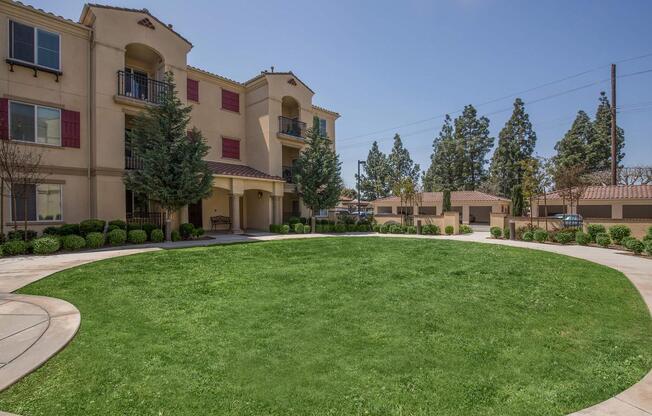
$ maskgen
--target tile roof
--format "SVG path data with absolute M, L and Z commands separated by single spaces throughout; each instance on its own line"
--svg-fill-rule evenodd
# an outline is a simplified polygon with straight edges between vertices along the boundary
M 235 84 L 241 86 L 243 86 L 243 84 L 239 82 L 221 75 L 190 65 L 187 65 L 187 68 L 198 72 L 206 75 L 220 79 L 227 82 Z
M 598 186 L 588 186 L 580 199 L 587 200 L 610 200 L 614 199 L 618 200 L 623 199 L 652 199 L 652 185 L 603 185 Z M 547 198 L 552 199 L 562 199 L 558 191 L 555 191 L 547 194 Z
M 511 200 L 501 197 L 492 195 L 478 191 L 453 191 L 451 194 L 451 202 L 494 202 L 499 201 L 508 202 Z M 443 192 L 422 192 L 422 202 L 443 202 Z M 400 198 L 396 196 L 391 196 L 393 197 L 382 198 L 372 202 L 376 203 L 381 202 L 396 202 L 400 201 Z
M 15 0 L 10 0 L 10 4 L 13 4 L 25 8 L 30 9 L 33 11 L 43 14 L 60 21 L 74 25 L 78 27 L 82 27 L 88 30 L 89 28 L 79 23 L 72 20 L 59 15 L 44 10 L 22 2 Z
M 241 177 L 245 177 L 278 181 L 284 181 L 281 177 L 269 175 L 248 166 L 228 163 L 208 161 L 208 165 L 215 175 L 219 175 Z

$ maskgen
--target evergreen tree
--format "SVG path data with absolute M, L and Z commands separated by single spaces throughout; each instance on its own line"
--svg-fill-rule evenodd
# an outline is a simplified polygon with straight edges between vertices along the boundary
M 443 212 L 447 212 L 451 211 L 451 191 L 448 189 L 444 189 L 443 192 Z
M 611 169 L 611 124 L 612 116 L 610 103 L 604 91 L 600 93 L 599 104 L 596 113 L 595 120 L 593 124 L 594 130 L 594 134 L 587 143 L 587 158 L 586 165 L 589 172 L 595 172 Z M 618 167 L 624 157 L 623 149 L 624 145 L 624 132 L 622 128 L 617 127 L 617 145 L 616 150 L 617 158 L 616 160 Z
M 389 170 L 389 177 L 390 189 L 394 188 L 395 183 L 407 177 L 411 179 L 413 183 L 418 184 L 421 172 L 419 164 L 415 164 L 411 158 L 408 150 L 404 148 L 399 134 L 395 134 L 394 139 L 394 144 L 391 152 L 388 158 Z
M 533 154 L 536 142 L 536 135 L 529 120 L 529 116 L 525 111 L 523 101 L 518 97 L 514 103 L 514 107 L 512 115 L 499 134 L 498 145 L 493 155 L 490 170 L 492 182 L 497 188 L 498 193 L 503 196 L 508 196 L 514 186 L 522 182 L 523 174 L 523 166 L 522 162 L 529 159 Z
M 387 156 L 379 149 L 378 143 L 374 141 L 367 157 L 366 163 L 363 168 L 364 170 L 360 177 L 356 174 L 356 180 L 360 180 L 360 192 L 364 200 L 374 200 L 386 197 L 390 195 L 389 164 Z
M 460 166 L 461 159 L 455 139 L 453 129 L 451 117 L 446 115 L 442 128 L 438 136 L 433 140 L 433 152 L 431 156 L 431 164 L 423 178 L 423 186 L 425 191 L 430 192 L 440 191 L 444 189 L 455 190 L 460 188 L 463 183 Z
M 487 174 L 486 170 L 487 156 L 493 145 L 494 139 L 489 136 L 489 119 L 485 117 L 478 118 L 476 109 L 471 105 L 467 105 L 464 109 L 462 115 L 455 119 L 455 130 L 454 135 L 461 161 L 457 167 L 462 173 L 462 177 L 463 181 L 462 186 L 464 190 L 476 190 L 486 178 Z
M 594 142 L 595 131 L 592 123 L 589 117 L 585 112 L 580 110 L 570 129 L 565 135 L 555 146 L 557 153 L 554 160 L 557 170 L 573 167 L 579 165 L 586 166 L 588 158 L 588 143 Z
M 184 106 L 177 95 L 172 72 L 167 72 L 165 77 L 170 89 L 160 94 L 160 105 L 148 107 L 135 118 L 134 125 L 128 137 L 134 152 L 142 161 L 142 169 L 127 171 L 124 180 L 126 187 L 132 191 L 145 194 L 151 199 L 158 202 L 167 214 L 166 236 L 170 238 L 171 228 L 169 223 L 171 214 L 188 204 L 196 202 L 211 195 L 213 175 L 207 164 L 203 159 L 208 153 L 209 149 L 200 131 L 195 128 L 188 132 L 191 110 L 191 106 Z
M 332 141 L 319 130 L 319 117 L 313 117 L 313 127 L 306 131 L 306 149 L 301 152 L 297 161 L 297 173 L 296 178 L 297 190 L 303 201 L 312 211 L 313 216 L 322 209 L 329 209 L 337 205 L 343 188 L 343 182 L 341 176 L 341 163 L 338 156 L 332 146 Z
M 512 215 L 517 217 L 523 215 L 525 207 L 522 188 L 521 189 L 521 185 L 518 184 L 513 187 L 511 191 L 512 209 Z

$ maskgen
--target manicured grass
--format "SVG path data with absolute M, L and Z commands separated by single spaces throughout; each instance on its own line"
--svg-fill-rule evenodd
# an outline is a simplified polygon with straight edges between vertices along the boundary
M 543 252 L 454 241 L 368 238 L 327 238 L 164 251 L 109 260 L 72 269 L 29 286 L 20 292 L 64 298 L 81 309 L 82 329 L 70 345 L 40 369 L 0 395 L 0 409 L 24 415 L 465 415 L 563 415 L 611 397 L 640 379 L 652 365 L 652 325 L 646 307 L 635 289 L 622 274 L 595 264 Z

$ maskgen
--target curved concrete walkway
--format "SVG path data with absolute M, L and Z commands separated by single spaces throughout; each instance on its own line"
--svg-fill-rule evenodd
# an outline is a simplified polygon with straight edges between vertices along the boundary
M 17 368 L 22 361 L 33 366 L 24 365 L 26 371 L 6 386 L 2 385 L 8 365 L 0 366 L 0 391 L 36 368 L 68 343 L 79 327 L 79 312 L 67 302 L 43 297 L 0 293 L 0 320 L 4 311 L 16 309 L 33 312 L 22 315 L 35 317 L 22 326 L 33 326 L 22 331 L 31 330 L 30 335 L 26 333 L 25 338 L 36 339 L 34 343 L 25 340 L 22 347 L 10 343 L 16 356 L 11 363 Z M 453 236 L 431 236 L 375 234 L 333 235 L 265 235 L 236 238 L 232 236 L 218 237 L 209 244 L 231 243 L 239 241 L 264 241 L 299 238 L 328 237 L 408 238 L 445 239 L 512 246 L 546 251 L 584 259 L 613 268 L 625 274 L 639 291 L 652 315 L 652 260 L 633 256 L 613 250 L 572 245 L 566 246 L 491 239 L 487 232 L 477 232 L 469 235 Z M 25 257 L 0 260 L 0 292 L 10 292 L 58 271 L 79 265 L 107 258 L 115 257 L 159 249 L 151 247 L 147 248 L 66 254 L 44 257 Z M 596 405 L 572 414 L 576 416 L 652 416 L 652 370 L 638 383 L 614 397 Z M 53 329 L 52 336 L 46 336 L 48 329 L 42 330 L 47 319 Z M 57 318 L 69 319 L 68 325 L 57 325 Z M 3 346 L 0 332 L 0 352 L 8 345 Z M 74 315 L 77 320 L 74 324 Z

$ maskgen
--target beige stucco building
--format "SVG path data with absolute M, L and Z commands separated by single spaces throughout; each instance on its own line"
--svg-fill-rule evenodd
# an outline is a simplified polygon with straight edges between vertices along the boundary
M 234 233 L 246 229 L 266 229 L 270 223 L 279 223 L 291 215 L 308 215 L 308 211 L 295 194 L 291 167 L 304 145 L 303 133 L 315 115 L 320 118 L 320 126 L 335 143 L 335 121 L 340 115 L 313 104 L 314 92 L 293 73 L 265 71 L 245 82 L 239 82 L 188 65 L 186 59 L 193 45 L 169 25 L 163 23 L 147 11 L 86 4 L 77 23 L 9 0 L 0 0 L 0 33 L 10 34 L 2 44 L 6 63 L 0 69 L 0 137 L 8 137 L 42 154 L 47 178 L 29 190 L 27 215 L 32 229 L 63 223 L 75 223 L 87 218 L 118 219 L 158 222 L 162 220 L 154 202 L 125 188 L 122 178 L 126 169 L 138 169 L 139 161 L 125 140 L 132 118 L 149 105 L 156 105 L 159 94 L 169 86 L 162 81 L 165 71 L 174 73 L 179 99 L 193 106 L 191 126 L 201 130 L 211 149 L 207 158 L 214 173 L 214 188 L 211 196 L 184 209 L 173 219 L 175 223 L 187 221 L 211 229 L 211 216 L 229 217 Z M 13 214 L 6 196 L 2 217 L 4 224 L 10 223 Z

